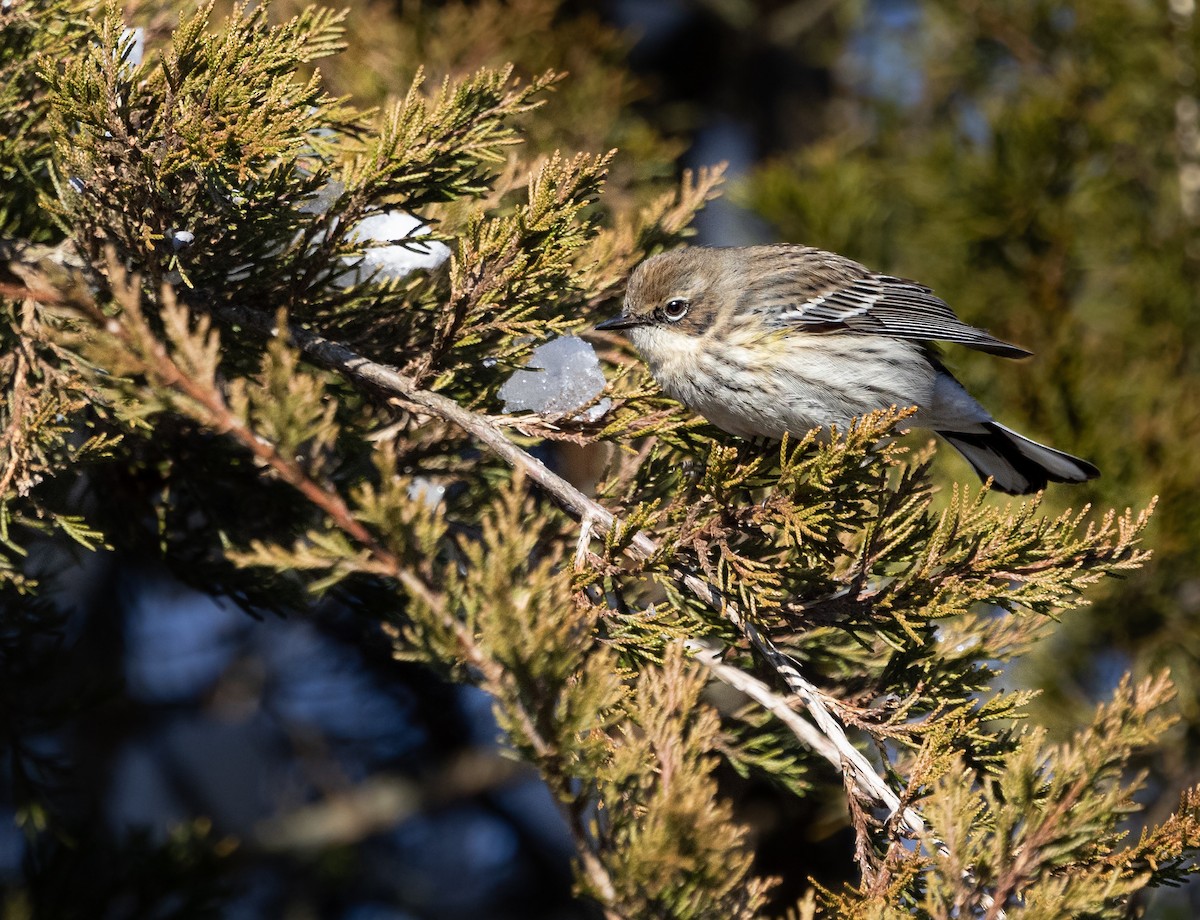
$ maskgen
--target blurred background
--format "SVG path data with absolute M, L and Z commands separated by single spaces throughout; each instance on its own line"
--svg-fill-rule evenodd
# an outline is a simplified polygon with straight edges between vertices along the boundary
M 797 0 L 489 0 L 350 2 L 348 52 L 321 64 L 331 89 L 369 105 L 404 91 L 419 66 L 431 79 L 513 61 L 525 76 L 553 66 L 570 74 L 530 121 L 530 144 L 540 151 L 618 149 L 609 194 L 634 195 L 691 167 L 728 162 L 727 194 L 700 216 L 699 242 L 727 246 L 779 240 L 814 244 L 933 286 L 966 320 L 1034 350 L 1036 358 L 1014 365 L 961 349 L 948 356 L 957 373 L 1005 423 L 1097 463 L 1104 477 L 1082 489 L 1051 491 L 1046 506 L 1140 507 L 1159 495 L 1149 567 L 1103 589 L 1010 675 L 1011 682 L 1044 689 L 1033 716 L 1065 736 L 1129 669 L 1141 675 L 1169 667 L 1179 687 L 1180 728 L 1151 759 L 1146 818 L 1159 821 L 1200 777 L 1200 421 L 1197 286 L 1200 276 L 1200 125 L 1196 65 L 1200 39 L 1193 0 Z M 391 918 L 568 918 L 594 915 L 571 899 L 571 842 L 537 777 L 502 754 L 486 697 L 387 656 L 359 611 L 329 604 L 304 617 L 260 616 L 192 590 L 152 552 L 66 556 L 46 545 L 30 562 L 59 580 L 41 615 L 59 618 L 58 636 L 0 676 L 0 878 L 3 916 Z M 727 789 L 754 833 L 761 872 L 784 876 L 779 903 L 792 901 L 812 877 L 829 886 L 854 878 L 841 791 L 798 804 L 729 775 Z M 13 819 L 34 788 L 47 799 L 46 814 L 20 817 L 56 823 L 54 842 L 32 846 Z M 1140 907 L 1156 918 L 1200 916 L 1196 888 L 1156 894 Z M 145 486 L 132 478 L 83 486 L 80 498 L 110 513 Z M 129 17 L 154 47 L 178 16 L 165 3 L 136 5 Z M 964 464 L 942 451 L 936 471 L 946 484 L 972 478 Z M 301 6 L 289 0 L 272 5 L 281 19 Z

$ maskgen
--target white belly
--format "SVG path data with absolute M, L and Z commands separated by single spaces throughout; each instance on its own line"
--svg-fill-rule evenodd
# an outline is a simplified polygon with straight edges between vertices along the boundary
M 664 391 L 724 430 L 743 437 L 780 438 L 785 432 L 797 438 L 814 428 L 836 425 L 844 431 L 853 418 L 881 408 L 919 406 L 913 426 L 967 430 L 990 416 L 948 375 L 940 373 L 928 362 L 915 342 L 843 335 L 795 336 L 766 351 L 733 345 L 715 347 L 703 339 L 655 326 L 631 330 L 631 339 L 646 359 L 652 373 Z

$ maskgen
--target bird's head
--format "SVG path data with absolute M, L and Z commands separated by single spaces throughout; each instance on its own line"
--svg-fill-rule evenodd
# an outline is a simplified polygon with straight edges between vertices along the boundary
M 635 269 L 628 283 L 622 313 L 595 326 L 601 330 L 628 330 L 632 341 L 641 348 L 646 331 L 657 330 L 687 336 L 702 336 L 717 319 L 722 299 L 719 287 L 725 251 L 695 247 L 659 254 L 644 261 Z

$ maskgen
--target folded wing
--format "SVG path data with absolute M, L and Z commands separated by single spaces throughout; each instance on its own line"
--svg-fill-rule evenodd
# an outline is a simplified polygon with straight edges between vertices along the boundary
M 823 264 L 805 264 L 808 300 L 777 304 L 771 318 L 781 326 L 792 326 L 810 332 L 835 332 L 956 343 L 1004 357 L 1016 358 L 1029 356 L 1029 351 L 1001 340 L 960 320 L 949 306 L 927 287 L 906 279 L 870 273 L 856 263 L 834 257 L 838 261 L 822 260 Z M 852 269 L 859 269 L 864 273 L 856 278 Z

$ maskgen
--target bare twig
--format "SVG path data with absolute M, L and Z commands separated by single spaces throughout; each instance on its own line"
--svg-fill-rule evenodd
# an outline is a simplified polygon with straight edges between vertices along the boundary
M 698 640 L 690 640 L 685 644 L 695 660 L 702 664 L 718 679 L 749 697 L 784 723 L 803 744 L 824 758 L 836 769 L 840 771 L 842 767 L 842 756 L 836 745 L 826 736 L 794 710 L 786 698 L 772 690 L 767 684 L 748 672 L 723 662 L 720 657 L 723 650 L 720 646 L 704 643 Z
M 310 359 L 430 413 L 461 428 L 514 468 L 519 468 L 545 492 L 577 519 L 591 517 L 593 529 L 606 534 L 615 528 L 616 520 L 612 513 L 547 468 L 543 463 L 513 443 L 508 436 L 489 420 L 464 408 L 452 399 L 419 387 L 414 379 L 392 368 L 366 359 L 347 347 L 304 329 L 293 326 L 286 330 L 290 340 Z M 227 307 L 221 309 L 220 316 L 230 323 L 248 327 L 267 334 L 278 334 L 273 318 L 245 308 Z M 651 558 L 657 551 L 657 545 L 645 534 L 637 533 L 631 543 L 632 554 L 641 559 Z

